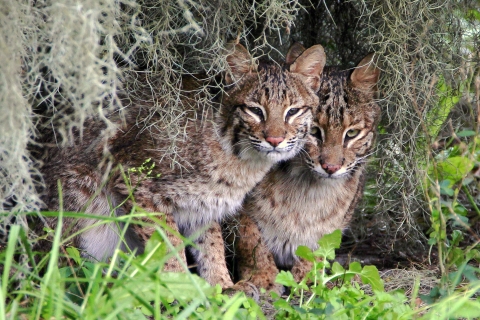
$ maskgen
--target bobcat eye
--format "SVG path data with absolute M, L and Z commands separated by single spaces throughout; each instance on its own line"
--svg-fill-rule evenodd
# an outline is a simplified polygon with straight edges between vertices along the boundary
M 263 112 L 260 108 L 256 107 L 249 107 L 248 109 L 255 114 L 259 116 L 263 116 Z
M 264 115 L 262 109 L 258 107 L 244 107 L 247 109 L 252 113 L 256 115 L 262 119 L 262 120 L 264 119 Z
M 315 126 L 311 128 L 310 133 L 312 136 L 319 140 L 322 140 L 322 136 L 321 129 Z
M 287 117 L 292 116 L 296 114 L 300 111 L 300 108 L 291 108 L 287 113 Z
M 349 138 L 353 138 L 357 136 L 360 132 L 360 130 L 356 129 L 351 129 L 347 131 L 346 136 Z

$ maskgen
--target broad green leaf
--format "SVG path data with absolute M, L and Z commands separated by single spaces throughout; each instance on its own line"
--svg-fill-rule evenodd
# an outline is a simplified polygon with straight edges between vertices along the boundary
M 476 135 L 476 132 L 472 130 L 463 130 L 458 132 L 455 134 L 459 137 L 467 137 Z
M 466 208 L 462 205 L 457 203 L 454 207 L 454 212 L 459 215 L 464 216 L 466 216 L 468 212 Z
M 73 247 L 67 247 L 66 250 L 70 258 L 72 258 L 75 262 L 75 263 L 79 265 L 82 263 L 82 258 L 81 260 L 80 254 L 77 248 Z
M 344 280 L 342 281 L 350 281 L 355 275 L 355 273 L 350 272 L 346 272 L 346 271 L 338 262 L 334 262 L 331 268 L 332 274 L 330 278 L 330 281 L 336 278 L 336 279 L 340 278 Z M 361 266 L 360 269 L 361 271 Z
M 305 246 L 299 246 L 295 252 L 296 255 L 308 261 L 313 262 L 316 260 L 312 251 L 309 247 Z
M 275 282 L 289 287 L 296 287 L 297 285 L 296 281 L 294 279 L 293 275 L 288 271 L 284 271 L 282 270 L 276 277 Z
M 384 287 L 383 282 L 380 277 L 378 270 L 375 266 L 365 266 L 360 274 L 361 279 L 364 284 L 370 284 L 373 290 L 380 291 L 384 291 Z
M 87 279 L 91 279 L 93 275 L 93 274 L 92 270 L 89 269 L 85 267 L 82 267 L 82 270 L 84 274 L 84 277 Z
M 460 215 L 456 215 L 455 217 L 452 215 L 450 215 L 449 218 L 453 219 L 453 226 L 457 226 L 464 227 L 467 225 L 469 225 L 469 220 L 467 217 Z
M 467 262 L 473 259 L 477 260 L 477 262 L 480 262 L 480 251 L 475 249 L 471 249 L 466 255 L 466 260 Z
M 467 264 L 468 261 L 464 261 L 465 264 L 462 271 L 463 276 L 468 280 L 473 283 L 478 283 L 478 279 L 479 281 L 477 274 L 480 270 L 472 266 Z
M 349 267 L 349 271 L 355 272 L 360 274 L 362 272 L 362 268 L 360 263 L 358 262 L 354 262 L 350 263 Z
M 441 77 L 436 85 L 436 89 L 439 99 L 437 107 L 432 109 L 427 113 L 426 118 L 426 122 L 428 126 L 428 133 L 431 138 L 435 138 L 437 135 L 451 110 L 461 98 L 461 93 L 454 89 L 448 85 L 443 77 Z
M 207 295 L 212 293 L 216 290 L 212 287 L 203 279 L 194 274 L 181 273 L 175 272 L 164 272 L 159 275 L 161 282 L 177 299 L 192 299 L 197 298 L 199 294 L 193 281 L 195 281 L 200 289 Z
M 341 238 L 342 234 L 340 230 L 336 230 L 330 234 L 324 235 L 318 242 L 320 247 L 313 253 L 317 256 L 327 259 L 333 260 L 335 257 L 335 249 L 339 249 L 341 242 Z
M 473 169 L 474 165 L 473 161 L 466 157 L 460 156 L 455 156 L 457 157 L 452 157 L 445 160 L 437 164 L 437 168 L 439 172 L 443 179 L 447 179 L 452 182 L 450 187 L 455 183 L 459 181 L 468 173 Z
M 474 19 L 478 21 L 480 21 L 480 12 L 479 10 L 471 9 L 469 10 L 468 10 L 465 16 L 470 19 Z
M 464 257 L 463 250 L 455 247 L 450 250 L 447 259 L 448 257 L 448 262 L 451 264 L 455 264 L 457 267 L 464 263 Z
M 294 305 L 293 307 L 295 311 L 299 313 L 300 314 L 306 314 L 307 312 L 304 308 L 297 306 Z
M 158 232 L 154 232 L 147 242 L 145 248 L 144 253 L 140 255 L 135 259 L 138 261 L 142 261 L 147 258 L 148 264 L 145 265 L 159 264 L 157 263 L 162 262 L 164 258 L 167 253 L 167 246 L 164 240 Z
M 456 308 L 456 309 L 451 316 L 456 319 L 465 318 L 472 319 L 480 317 L 480 301 L 476 301 L 465 299 L 464 299 L 462 305 Z
M 67 278 L 71 276 L 72 274 L 72 269 L 69 267 L 64 267 L 59 269 L 59 273 L 61 278 Z
M 452 233 L 451 237 L 452 239 L 450 243 L 450 246 L 455 246 L 459 244 L 463 239 L 464 238 L 462 232 L 459 230 L 454 230 Z
M 294 313 L 295 311 L 290 305 L 289 303 L 282 299 L 278 299 L 280 300 L 275 301 L 273 305 L 274 305 L 275 308 L 279 310 L 281 309 L 285 310 L 289 312 L 293 312 Z
M 213 294 L 215 289 L 208 284 L 205 280 L 193 274 L 169 272 L 159 274 L 157 279 L 136 279 L 133 281 L 128 281 L 112 290 L 112 295 L 116 297 L 118 303 L 133 303 L 133 300 L 142 301 L 140 300 L 150 301 L 154 300 L 156 294 L 160 294 L 160 296 L 166 299 L 172 299 L 190 301 L 201 296 L 197 289 L 197 285 L 206 295 Z M 158 291 L 156 289 L 159 284 L 162 288 L 162 290 Z
M 331 267 L 332 273 L 337 274 L 342 274 L 346 271 L 345 270 L 339 263 L 335 261 L 332 265 L 332 269 Z

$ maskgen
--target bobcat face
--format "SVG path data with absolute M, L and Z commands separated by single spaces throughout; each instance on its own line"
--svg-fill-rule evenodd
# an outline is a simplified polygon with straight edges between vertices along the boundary
M 247 52 L 240 51 L 243 56 L 239 57 L 235 46 L 237 56 L 227 58 L 234 79 L 228 78 L 234 86 L 226 95 L 222 103 L 226 108 L 227 112 L 233 112 L 233 134 L 231 143 L 234 152 L 244 159 L 259 155 L 275 162 L 291 158 L 301 150 L 311 128 L 312 116 L 312 109 L 318 105 L 318 97 L 316 93 L 319 87 L 321 73 L 325 63 L 325 55 L 321 46 L 314 46 L 303 53 L 298 59 L 298 63 L 288 70 L 275 64 L 262 64 L 258 67 L 252 66 Z
M 319 96 L 320 102 L 311 131 L 311 142 L 305 147 L 310 158 L 306 161 L 312 169 L 322 177 L 331 178 L 345 177 L 352 173 L 360 164 L 364 163 L 371 150 L 376 135 L 375 130 L 380 114 L 380 110 L 374 100 L 374 88 L 379 78 L 379 70 L 371 65 L 372 56 L 368 55 L 351 74 L 345 71 L 341 71 L 336 68 L 326 68 L 323 75 Z

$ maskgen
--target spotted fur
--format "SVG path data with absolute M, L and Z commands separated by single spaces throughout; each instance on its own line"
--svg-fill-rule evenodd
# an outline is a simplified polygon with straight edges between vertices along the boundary
M 225 79 L 229 88 L 218 100 L 218 107 L 205 114 L 201 121 L 186 112 L 181 124 L 185 134 L 177 138 L 175 155 L 166 153 L 172 143 L 164 130 L 162 113 L 151 114 L 149 101 L 156 101 L 155 90 L 124 99 L 128 106 L 125 122 L 114 113 L 108 118 L 119 126 L 113 137 L 105 141 L 101 132 L 107 128 L 101 120 L 91 118 L 86 121 L 83 137 L 78 136 L 72 144 L 64 148 L 52 147 L 42 169 L 47 188 L 43 199 L 49 210 L 59 210 L 57 181 L 61 182 L 63 193 L 63 209 L 69 211 L 81 211 L 104 217 L 113 214 L 119 216 L 128 214 L 135 203 L 147 212 L 164 213 L 167 226 L 185 236 L 195 236 L 198 249 L 192 249 L 199 272 L 208 282 L 226 287 L 232 285 L 226 266 L 218 221 L 237 212 L 245 196 L 262 178 L 275 163 L 293 157 L 306 141 L 312 120 L 311 109 L 318 105 L 317 91 L 321 72 L 325 63 L 323 48 L 315 45 L 302 55 L 305 59 L 300 68 L 290 71 L 271 62 L 257 68 L 246 48 L 235 44 L 227 58 L 230 70 Z M 65 218 L 64 237 L 72 235 L 73 244 L 82 250 L 84 255 L 97 260 L 105 260 L 112 256 L 116 247 L 142 252 L 146 241 L 156 227 L 130 227 L 122 241 L 119 236 L 122 226 L 110 223 L 98 224 L 97 219 L 77 219 Z M 130 174 L 132 188 L 126 182 L 122 173 L 131 168 L 138 168 L 149 157 L 155 165 L 151 178 L 142 178 L 137 174 Z M 183 105 L 192 105 L 199 110 L 201 106 L 185 92 Z M 171 271 L 182 271 L 179 261 L 169 261 L 165 268 Z M 182 241 L 173 233 L 168 236 L 174 245 L 180 245 Z M 53 228 L 58 220 L 50 217 L 46 222 Z M 191 86 L 191 81 L 185 81 L 185 87 Z M 128 197 L 133 190 L 133 199 Z
M 380 115 L 380 110 L 374 99 L 375 86 L 379 76 L 379 70 L 372 65 L 372 55 L 368 55 L 354 71 L 342 70 L 337 67 L 324 67 L 319 94 L 319 105 L 316 110 L 309 142 L 301 153 L 291 160 L 276 166 L 259 184 L 246 199 L 240 217 L 240 236 L 236 242 L 237 257 L 241 278 L 257 286 L 272 290 L 282 291 L 279 285 L 275 285 L 274 280 L 279 268 L 291 270 L 298 281 L 311 269 L 309 263 L 298 258 L 295 254 L 297 247 L 304 244 L 314 250 L 318 247 L 317 241 L 325 234 L 347 227 L 357 203 L 362 195 L 366 160 L 371 152 L 375 137 L 375 131 Z

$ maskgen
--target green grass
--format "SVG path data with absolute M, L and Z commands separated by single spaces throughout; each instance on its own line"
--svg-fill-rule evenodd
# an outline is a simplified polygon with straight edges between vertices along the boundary
M 166 240 L 164 231 L 159 226 L 148 243 L 145 253 L 137 256 L 117 250 L 108 263 L 90 261 L 82 258 L 80 253 L 76 248 L 64 245 L 61 236 L 63 212 L 57 212 L 59 223 L 53 234 L 52 249 L 47 253 L 33 253 L 32 247 L 26 236 L 25 230 L 14 224 L 10 230 L 6 249 L 0 253 L 3 270 L 1 288 L 0 319 L 147 319 L 151 316 L 157 319 L 165 318 L 186 319 L 240 319 L 255 318 L 262 313 L 257 304 L 242 293 L 238 293 L 231 297 L 221 294 L 220 287 L 212 287 L 201 278 L 188 272 L 182 273 L 161 272 L 165 261 L 179 253 Z M 83 216 L 79 213 L 64 213 L 68 216 Z
M 137 255 L 117 250 L 109 262 L 95 262 L 84 259 L 76 248 L 67 245 L 61 237 L 62 223 L 58 224 L 56 230 L 49 230 L 53 249 L 44 253 L 34 252 L 26 231 L 17 225 L 12 225 L 6 246 L 0 254 L 2 270 L 1 282 L 0 319 L 162 319 L 166 318 L 183 319 L 265 319 L 264 313 L 258 303 L 240 293 L 230 296 L 222 294 L 220 287 L 212 287 L 195 274 L 162 272 L 162 268 L 166 260 L 178 254 L 178 248 L 174 248 L 168 243 L 159 220 L 155 232 L 147 244 L 145 254 Z M 467 264 L 455 274 L 457 287 L 447 294 L 438 288 L 422 298 L 426 303 L 418 306 L 418 287 L 423 279 L 418 279 L 414 286 L 414 292 L 408 296 L 401 290 L 387 291 L 375 266 L 362 266 L 355 261 L 347 269 L 332 261 L 341 241 L 341 233 L 337 231 L 319 240 L 320 248 L 314 252 L 303 246 L 296 253 L 314 262 L 314 267 L 303 281 L 296 283 L 289 272 L 283 272 L 276 278 L 278 282 L 290 288 L 290 296 L 279 297 L 272 294 L 277 319 L 449 319 L 461 317 L 471 319 L 480 316 L 480 282 L 477 277 L 480 270 Z M 65 216 L 88 216 L 80 213 L 56 212 L 60 223 Z M 105 218 L 104 223 L 118 218 Z

